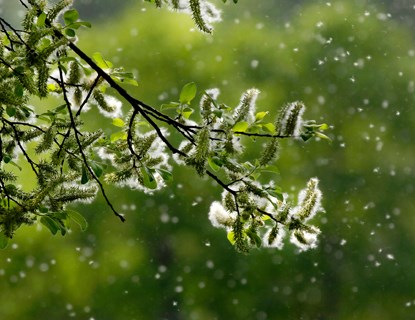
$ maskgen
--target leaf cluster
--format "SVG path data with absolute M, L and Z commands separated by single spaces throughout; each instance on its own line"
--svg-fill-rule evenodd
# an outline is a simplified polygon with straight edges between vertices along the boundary
M 223 191 L 221 201 L 212 203 L 209 218 L 214 226 L 227 228 L 228 238 L 238 251 L 247 252 L 251 247 L 268 246 L 280 248 L 284 233 L 291 233 L 291 241 L 304 250 L 315 245 L 318 229 L 307 223 L 321 209 L 321 196 L 317 179 L 311 179 L 305 190 L 300 193 L 297 206 L 293 206 L 279 185 L 279 170 L 275 165 L 280 149 L 279 140 L 284 139 L 309 139 L 313 137 L 328 138 L 321 132 L 328 129 L 327 125 L 303 120 L 305 105 L 299 101 L 284 105 L 274 121 L 267 111 L 258 111 L 256 105 L 259 90 L 252 88 L 243 93 L 238 106 L 230 106 L 218 100 L 219 89 L 209 89 L 198 93 L 197 85 L 191 81 L 182 87 L 177 99 L 156 109 L 134 97 L 125 89 L 125 85 L 138 86 L 133 74 L 117 67 L 98 52 L 88 57 L 75 43 L 77 28 L 91 26 L 88 22 L 80 21 L 78 12 L 70 7 L 71 1 L 59 1 L 51 6 L 41 0 L 30 0 L 28 5 L 22 3 L 26 10 L 21 30 L 14 28 L 0 17 L 0 246 L 4 246 L 22 224 L 31 224 L 38 221 L 55 234 L 67 234 L 70 220 L 86 229 L 86 220 L 67 205 L 79 201 L 91 201 L 100 190 L 109 207 L 120 220 L 125 221 L 124 216 L 116 210 L 106 193 L 106 183 L 152 193 L 171 182 L 173 178 L 171 160 L 193 169 L 200 176 L 206 176 L 216 182 Z M 158 7 L 164 3 L 178 10 L 190 10 L 197 25 L 204 32 L 211 32 L 210 23 L 218 20 L 218 12 L 209 2 L 200 0 L 178 1 L 157 1 L 153 1 Z M 85 126 L 83 116 L 88 112 L 100 113 L 112 123 L 109 129 L 92 131 Z M 45 98 L 54 95 L 58 103 L 49 109 L 28 105 L 32 97 Z M 245 146 L 254 141 L 262 142 L 262 151 L 257 154 L 250 153 Z M 30 191 L 18 185 L 22 177 L 32 177 L 35 185 Z M 182 140 L 177 146 L 170 137 L 174 134 Z

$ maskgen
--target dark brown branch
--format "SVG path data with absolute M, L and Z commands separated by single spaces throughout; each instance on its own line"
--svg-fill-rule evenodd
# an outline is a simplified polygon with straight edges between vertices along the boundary
M 153 121 L 145 110 L 155 114 L 163 118 L 166 123 L 171 124 L 175 126 L 185 127 L 185 126 L 161 113 L 152 107 L 137 99 L 133 97 L 122 87 L 118 83 L 112 79 L 110 75 L 104 71 L 87 55 L 73 43 L 69 42 L 68 46 L 95 71 L 100 76 L 123 97 L 127 101 L 129 102 L 132 107 L 138 111 L 143 117 L 153 128 L 156 131 L 159 138 L 163 141 L 173 154 L 179 154 L 185 156 L 185 154 L 173 146 L 162 133 L 159 126 Z
M 135 152 L 133 142 L 133 134 L 135 117 L 138 115 L 138 110 L 136 109 L 134 109 L 129 122 L 128 132 L 127 139 L 128 147 L 131 153 L 136 159 L 136 160 L 140 161 L 142 157 Z
M 30 165 L 34 173 L 38 176 L 38 173 L 35 167 L 38 166 L 30 157 L 27 153 L 20 140 L 19 133 L 13 124 L 9 124 L 12 129 L 14 133 L 15 138 L 20 150 L 21 150 L 25 158 Z M 5 119 L 2 119 L 2 121 L 7 123 Z
M 71 123 L 73 127 L 76 141 L 83 161 L 89 173 L 98 185 L 103 196 L 107 204 L 116 216 L 123 222 L 125 221 L 125 217 L 116 211 L 108 197 L 102 184 L 90 166 L 89 167 L 88 161 L 82 146 L 77 129 L 76 128 L 76 123 L 74 117 L 72 113 L 71 106 L 67 96 L 66 89 L 63 80 L 63 73 L 61 68 L 59 65 L 59 72 L 61 80 L 62 86 L 63 96 L 66 103 L 67 108 L 70 118 Z

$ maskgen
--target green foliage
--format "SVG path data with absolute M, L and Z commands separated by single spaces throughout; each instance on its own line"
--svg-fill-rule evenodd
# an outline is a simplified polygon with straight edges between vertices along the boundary
M 84 230 L 87 226 L 86 220 L 78 213 L 67 208 L 68 204 L 78 201 L 91 201 L 99 189 L 114 214 L 124 221 L 124 216 L 115 209 L 105 191 L 104 183 L 141 190 L 150 194 L 172 181 L 170 154 L 179 163 L 194 168 L 198 176 L 209 176 L 224 190 L 222 204 L 215 203 L 209 214 L 213 225 L 227 228 L 231 241 L 239 252 L 248 252 L 251 247 L 261 247 L 265 234 L 271 229 L 271 235 L 265 241 L 269 247 L 279 238 L 276 225 L 281 224 L 292 236 L 292 241 L 304 250 L 315 245 L 318 228 L 306 225 L 307 221 L 320 210 L 321 193 L 317 187 L 317 180 L 310 180 L 306 194 L 292 210 L 286 209 L 287 197 L 273 181 L 268 181 L 266 173 L 280 174 L 272 165 L 277 156 L 280 139 L 302 137 L 306 140 L 314 136 L 324 137 L 320 131 L 327 129 L 327 125 L 316 125 L 312 122 L 303 121 L 304 104 L 297 102 L 285 106 L 274 124 L 265 121 L 268 111 L 256 112 L 257 89 L 249 89 L 242 95 L 239 105 L 234 108 L 218 101 L 219 89 L 210 89 L 201 93 L 200 108 L 193 106 L 198 92 L 195 82 L 184 84 L 177 100 L 161 106 L 160 111 L 131 96 L 120 84 L 138 85 L 133 75 L 116 66 L 97 52 L 88 57 L 73 41 L 75 30 L 82 26 L 90 27 L 90 23 L 79 21 L 79 12 L 69 7 L 69 1 L 58 2 L 49 9 L 44 1 L 31 1 L 23 22 L 23 32 L 8 25 L 9 30 L 3 27 L 0 57 L 1 93 L 1 198 L 0 233 L 7 238 L 12 238 L 16 230 L 23 224 L 41 223 L 53 234 L 66 234 L 72 220 Z M 203 32 L 212 32 L 209 23 L 218 19 L 218 12 L 208 1 L 190 0 L 188 4 L 196 24 Z M 112 129 L 91 131 L 84 126 L 83 117 L 90 110 L 95 110 L 112 120 Z M 45 111 L 27 104 L 32 97 L 45 98 L 54 95 L 59 101 L 58 106 Z M 268 139 L 260 156 L 248 154 L 243 146 L 254 139 Z M 17 177 L 28 172 L 33 175 L 36 185 L 29 191 L 15 183 Z M 127 102 L 130 111 L 123 117 L 122 102 L 111 92 L 115 92 Z M 177 148 L 169 138 L 170 133 L 183 140 Z M 59 13 L 63 13 L 64 27 L 57 21 Z M 179 2 L 165 1 L 178 10 Z M 22 171 L 16 175 L 10 165 Z M 163 1 L 154 1 L 160 7 Z M 7 25 L 6 20 L 2 19 L 2 26 Z
M 195 81 L 200 89 L 192 107 L 196 110 L 192 119 L 198 119 L 198 101 L 205 88 L 220 86 L 220 101 L 236 107 L 242 90 L 254 86 L 262 90 L 257 103 L 259 112 L 269 110 L 263 121 L 273 123 L 278 107 L 290 101 L 303 101 L 307 108 L 303 118 L 333 124 L 335 130 L 326 131 L 333 141 L 329 144 L 312 139 L 305 144 L 300 140 L 280 139 L 278 165 L 281 175 L 265 172 L 292 199 L 309 177 L 318 176 L 324 196 L 323 203 L 328 214 L 319 214 L 309 222 L 321 227 L 318 248 L 299 255 L 288 240 L 283 249 L 254 249 L 248 256 L 235 253 L 225 237 L 226 230 L 209 227 L 206 214 L 212 201 L 220 197 L 220 192 L 207 177 L 200 180 L 190 168 L 173 166 L 174 183 L 150 197 L 137 191 L 113 188 L 107 189 L 117 208 L 122 208 L 128 223 L 119 224 L 109 213 L 101 196 L 91 205 L 74 205 L 89 220 L 88 232 L 81 233 L 77 225 L 71 224 L 73 232 L 64 237 L 52 235 L 46 227 L 22 226 L 10 242 L 0 261 L 2 300 L 0 319 L 60 318 L 131 319 L 191 318 L 208 319 L 273 319 L 318 319 L 322 316 L 333 319 L 410 319 L 413 315 L 413 296 L 415 281 L 412 272 L 415 224 L 409 223 L 413 209 L 414 188 L 413 151 L 414 125 L 412 81 L 414 76 L 413 38 L 411 23 L 405 29 L 401 14 L 395 14 L 396 2 L 354 1 L 341 0 L 335 2 L 303 1 L 301 7 L 290 1 L 241 1 L 238 6 L 222 6 L 224 22 L 215 25 L 214 37 L 188 31 L 192 23 L 191 19 L 181 14 L 153 9 L 154 4 L 133 0 L 118 2 L 99 1 L 88 6 L 97 18 L 101 8 L 112 8 L 129 2 L 126 12 L 111 12 L 80 35 L 77 45 L 90 54 L 100 50 L 103 57 L 128 70 L 138 70 L 140 87 L 124 86 L 136 96 L 155 105 L 178 100 L 180 89 L 186 82 Z M 89 128 L 102 127 L 108 135 L 121 129 L 91 110 L 81 118 Z M 44 112 L 61 104 L 53 98 L 31 101 L 32 105 Z M 262 156 L 262 146 L 269 141 L 245 139 L 246 150 Z M 18 15 L 9 11 L 0 16 L 17 20 Z M 30 187 L 32 178 L 19 179 L 19 184 Z M 132 38 L 129 31 L 138 28 L 140 36 Z M 10 5 L 20 1 L 3 1 L 3 8 Z M 321 37 L 334 40 L 329 44 L 322 44 Z M 379 19 L 383 13 L 392 13 L 391 18 Z M 255 58 L 259 63 L 255 69 L 250 64 Z M 343 58 L 341 49 L 351 54 Z M 257 30 L 257 24 L 263 22 L 263 29 Z M 173 132 L 170 137 L 176 144 L 176 137 Z M 326 56 L 326 63 L 318 64 Z
M 187 0 L 181 2 L 177 0 L 146 0 L 144 1 L 155 3 L 156 7 L 162 7 L 163 4 L 165 4 L 169 7 L 175 10 L 186 12 L 190 12 L 197 28 L 201 31 L 208 34 L 212 33 L 213 29 L 210 24 L 221 20 L 220 11 L 211 3 L 205 0 Z M 238 0 L 233 0 L 234 4 L 238 2 Z M 226 4 L 226 0 L 222 1 Z

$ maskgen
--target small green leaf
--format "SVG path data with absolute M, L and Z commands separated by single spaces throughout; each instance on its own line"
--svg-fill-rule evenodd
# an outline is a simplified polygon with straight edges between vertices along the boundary
M 262 124 L 262 127 L 266 129 L 266 131 L 270 132 L 270 133 L 274 134 L 276 131 L 275 125 L 272 123 L 265 123 L 267 124 Z
M 187 119 L 189 119 L 189 118 L 193 112 L 194 110 L 191 108 L 188 107 L 184 108 L 181 112 L 182 116 Z
M 61 105 L 52 110 L 54 114 L 55 113 L 59 113 L 66 114 L 67 112 L 67 106 L 68 105 L 65 104 Z
M 51 83 L 50 83 L 46 85 L 48 86 L 47 87 L 48 91 L 52 92 L 57 90 L 57 86 L 55 84 Z
M 277 186 L 273 189 L 269 189 L 265 191 L 267 191 L 267 193 L 276 198 L 280 201 L 284 201 L 284 196 L 283 196 L 281 188 Z
M 320 125 L 318 129 L 324 131 L 329 129 L 329 125 L 325 123 L 324 123 Z
M 55 235 L 60 228 L 54 219 L 51 218 L 47 216 L 43 216 L 40 220 L 41 223 L 48 228 L 53 235 Z
M 82 167 L 82 173 L 81 180 L 81 184 L 86 184 L 89 180 L 89 179 L 87 171 L 85 164 Z
M 40 207 L 39 210 L 39 212 L 44 213 L 48 213 L 49 209 L 46 207 Z
M 63 16 L 65 24 L 65 25 L 69 25 L 77 21 L 79 17 L 79 15 L 78 11 L 74 9 L 70 9 L 65 12 Z
M 123 78 L 111 76 L 111 78 L 115 80 L 116 82 L 125 84 L 129 84 L 134 86 L 138 86 L 138 82 L 134 79 L 127 78 Z
M 12 159 L 12 157 L 10 155 L 6 154 L 3 155 L 3 160 L 6 164 L 10 162 Z
M 91 168 L 94 172 L 94 173 L 98 178 L 102 175 L 103 171 L 103 169 L 100 165 L 93 161 L 91 161 Z
M 208 159 L 208 163 L 212 170 L 216 171 L 215 172 L 219 170 L 220 168 L 220 166 L 216 163 L 215 162 L 210 156 Z
M 89 22 L 85 21 L 82 21 L 78 22 L 78 23 L 85 27 L 90 28 L 92 27 L 92 24 Z
M 19 83 L 18 83 L 15 85 L 14 94 L 17 96 L 21 98 L 22 96 L 23 98 L 24 91 L 24 87 Z
M 168 182 L 173 180 L 173 176 L 171 172 L 167 170 L 163 169 L 154 169 L 158 172 L 165 182 Z
M 57 212 L 54 214 L 58 216 L 54 217 L 53 216 L 53 220 L 56 224 L 61 232 L 61 235 L 64 236 L 67 232 L 67 228 L 62 220 L 64 220 L 68 217 L 67 216 L 66 212 Z
M 248 236 L 255 244 L 258 248 L 262 246 L 262 241 L 261 239 L 256 232 L 253 231 L 248 229 L 247 231 L 246 229 L 246 233 Z
M 235 132 L 244 132 L 248 129 L 249 125 L 248 122 L 243 121 L 239 121 L 241 122 L 237 122 L 233 127 L 232 130 Z
M 234 245 L 236 241 L 235 238 L 235 236 L 234 231 L 231 231 L 227 233 L 227 238 L 232 245 Z
M 21 112 L 22 110 L 25 115 L 27 117 L 28 117 L 33 113 L 35 112 L 31 109 L 31 108 L 24 105 L 22 105 L 23 106 L 20 106 L 21 110 Z
M 143 185 L 148 188 L 151 189 L 156 189 L 157 187 L 157 182 L 153 175 L 153 174 L 150 169 L 144 166 L 140 169 L 143 179 Z
M 38 16 L 37 21 L 37 23 L 36 23 L 38 27 L 44 27 L 45 25 L 45 23 L 47 16 L 45 12 L 43 12 Z
M 67 209 L 66 212 L 71 220 L 72 220 L 79 225 L 82 231 L 84 231 L 86 230 L 88 226 L 88 222 L 87 221 L 79 212 L 72 210 Z
M 6 236 L 2 233 L 0 233 L 0 249 L 5 249 L 7 247 L 8 243 L 8 237 Z
M 216 117 L 221 118 L 222 118 L 223 112 L 222 110 L 215 110 L 212 112 Z
M 127 133 L 123 131 L 118 131 L 120 132 L 116 132 L 112 134 L 111 133 L 110 140 L 111 142 L 115 142 L 119 140 L 126 140 L 128 136 L 128 134 Z
M 119 127 L 124 127 L 125 123 L 122 119 L 118 118 L 114 118 L 112 122 L 113 125 Z
M 5 46 L 9 46 L 10 44 L 10 40 L 7 35 L 4 35 L 1 40 L 2 44 Z
M 22 171 L 22 167 L 12 160 L 9 161 L 5 163 L 8 163 L 14 166 L 20 170 L 21 171 Z
M 79 21 L 72 23 L 69 25 L 68 26 L 73 29 L 77 29 L 82 26 L 84 26 L 90 28 L 91 28 L 91 23 L 87 22 Z
M 134 86 L 138 86 L 138 82 L 135 80 L 134 75 L 133 73 L 129 72 L 114 72 L 111 74 L 111 78 L 120 83 L 124 83 L 129 84 Z
M 7 105 L 6 110 L 6 112 L 9 117 L 13 117 L 16 113 L 16 108 L 13 106 Z
M 70 37 L 75 37 L 76 35 L 76 33 L 74 29 L 68 28 L 66 29 L 65 30 L 65 34 Z
M 183 86 L 183 87 L 180 93 L 180 97 L 179 99 L 180 103 L 185 104 L 190 104 L 191 101 L 195 98 L 197 90 L 197 87 L 195 83 L 194 82 L 190 82 Z
M 93 59 L 98 66 L 99 67 L 103 69 L 109 69 L 113 67 L 113 65 L 112 63 L 108 61 L 103 59 L 102 55 L 98 52 L 95 52 L 92 56 Z
M 250 126 L 247 131 L 250 133 L 254 133 L 255 134 L 260 133 L 260 131 L 262 128 L 262 124 L 254 124 Z
M 270 220 L 271 219 L 270 216 L 263 214 L 262 213 L 261 219 L 264 221 Z
M 172 109 L 174 108 L 175 109 L 180 106 L 180 103 L 176 102 L 171 102 L 167 104 L 162 104 L 160 108 L 161 110 Z
M 256 113 L 255 117 L 255 121 L 257 122 L 262 120 L 269 112 L 267 111 L 263 112 L 260 112 Z
M 320 132 L 314 132 L 315 136 L 316 136 L 322 139 L 329 140 L 327 141 L 332 141 L 331 138 L 324 134 Z

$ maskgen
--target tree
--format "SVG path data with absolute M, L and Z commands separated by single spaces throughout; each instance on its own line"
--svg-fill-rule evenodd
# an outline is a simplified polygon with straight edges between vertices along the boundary
M 219 88 L 202 90 L 200 104 L 196 111 L 197 84 L 190 82 L 182 88 L 176 101 L 155 108 L 132 96 L 125 88 L 138 85 L 133 74 L 115 66 L 98 52 L 89 56 L 76 45 L 78 28 L 91 27 L 90 23 L 79 20 L 79 13 L 70 7 L 72 1 L 64 0 L 52 5 L 40 0 L 20 1 L 26 13 L 20 30 L 0 16 L 2 38 L 0 44 L 0 90 L 1 94 L 0 179 L 1 200 L 0 215 L 0 243 L 3 248 L 21 225 L 39 221 L 54 234 L 67 232 L 70 219 L 85 229 L 87 225 L 86 218 L 66 206 L 77 201 L 90 201 L 100 191 L 113 213 L 122 221 L 126 219 L 116 208 L 106 191 L 105 184 L 111 184 L 138 189 L 150 194 L 171 182 L 173 175 L 170 157 L 177 163 L 193 168 L 197 175 L 211 178 L 223 191 L 221 201 L 212 202 L 209 214 L 213 226 L 226 228 L 230 242 L 241 252 L 248 252 L 251 247 L 262 245 L 281 248 L 286 231 L 290 233 L 292 242 L 304 251 L 315 246 L 320 229 L 308 223 L 321 208 L 321 195 L 317 178 L 310 179 L 305 189 L 299 192 L 297 205 L 268 176 L 279 173 L 273 162 L 277 159 L 280 139 L 302 139 L 306 141 L 313 137 L 327 138 L 321 131 L 328 129 L 328 125 L 304 120 L 305 105 L 298 101 L 285 104 L 275 121 L 267 122 L 268 112 L 256 112 L 256 99 L 260 91 L 254 88 L 243 93 L 239 105 L 233 108 L 218 100 Z M 208 1 L 191 0 L 187 1 L 153 1 L 157 6 L 168 5 L 173 9 L 190 12 L 200 32 L 212 33 L 211 23 L 220 20 L 220 12 Z M 111 118 L 114 129 L 110 135 L 103 130 L 90 131 L 82 116 L 90 110 Z M 266 143 L 260 156 L 244 152 L 248 142 L 264 139 Z M 33 175 L 35 185 L 30 189 L 17 183 L 20 175 Z M 58 106 L 44 111 L 40 101 L 47 98 L 56 99 Z M 178 145 L 173 143 L 169 135 L 182 139 Z M 123 117 L 123 105 L 128 106 L 127 114 Z

